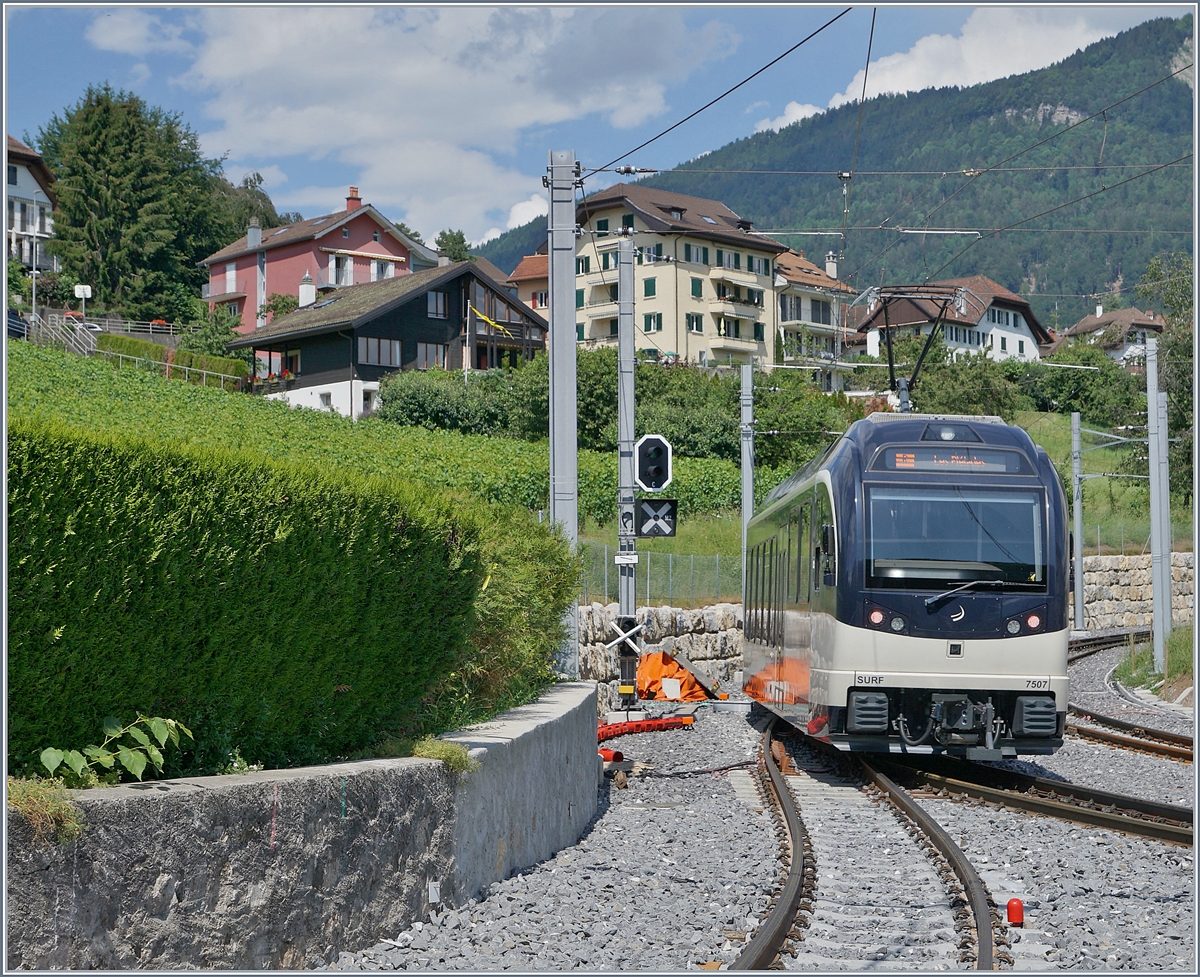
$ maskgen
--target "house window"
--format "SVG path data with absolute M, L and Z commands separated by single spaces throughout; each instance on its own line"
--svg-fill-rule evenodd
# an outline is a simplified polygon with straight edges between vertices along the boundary
M 575 295 L 577 309 L 584 307 L 584 289 L 577 289 Z
M 600 253 L 602 271 L 612 270 L 617 268 L 618 258 L 616 251 L 608 250 Z
M 1018 354 L 1023 355 L 1025 351 L 1025 344 L 1023 339 L 1018 339 Z
M 286 353 L 286 358 L 284 368 L 295 375 L 300 373 L 301 350 L 291 350 Z
M 684 261 L 708 265 L 709 260 L 707 247 L 695 246 L 685 243 L 684 254 Z
M 609 334 L 612 338 L 618 336 L 619 319 L 611 319 L 609 322 Z
M 350 231 L 348 226 L 344 226 L 342 229 L 342 237 L 347 240 L 350 236 Z
M 326 410 L 331 409 L 331 392 L 321 392 L 319 395 L 319 400 L 321 408 Z
M 1002 352 L 1007 350 L 1007 337 L 1001 335 L 1001 342 L 1000 346 Z
M 331 259 L 333 263 L 333 272 L 334 284 L 342 286 L 348 286 L 353 284 L 353 260 L 351 257 L 342 255 L 332 255 Z
M 648 313 L 644 315 L 644 332 L 648 333 L 653 332 L 662 332 L 662 313 Z
M 630 214 L 624 214 L 622 217 L 622 228 L 632 230 L 634 227 L 634 215 Z
M 585 274 L 590 273 L 590 256 L 576 257 L 576 275 Z
M 595 228 L 598 236 L 607 236 L 609 231 L 609 222 L 607 218 L 603 219 L 597 219 L 595 223 Z
M 8 164 L 7 169 L 7 184 L 11 186 L 16 186 L 18 182 L 18 177 L 17 166 L 12 164 Z
M 686 325 L 689 332 L 703 334 L 703 315 L 689 313 L 686 317 Z
M 682 211 L 673 208 L 670 212 L 672 219 L 678 220 L 682 220 Z
M 44 208 L 39 206 L 38 209 L 38 232 L 43 234 L 47 232 L 46 219 L 46 212 Z
M 740 320 L 727 318 L 722 318 L 718 320 L 718 334 L 728 338 L 740 338 Z
M 656 279 L 651 277 L 644 280 L 644 297 L 648 298 L 656 296 Z
M 748 301 L 752 304 L 761 307 L 763 306 L 763 290 L 747 289 L 747 295 Z
M 754 339 L 758 342 L 765 342 L 765 324 L 762 322 L 754 322 Z
M 691 295 L 695 298 L 702 298 L 703 294 L 702 279 L 696 278 L 691 278 Z
M 448 345 L 431 343 L 417 342 L 416 369 L 438 368 L 445 369 Z
M 831 310 L 831 303 L 817 299 L 813 299 L 811 303 L 812 309 L 812 322 L 828 325 L 832 323 Z
M 539 308 L 545 308 L 548 304 L 548 292 L 544 291 L 533 292 L 532 301 L 532 307 L 536 309 Z
M 439 318 L 443 319 L 448 317 L 448 293 L 440 291 L 429 291 L 427 295 L 428 318 Z
M 373 241 L 377 243 L 380 242 L 381 239 L 379 230 L 375 230 L 373 233 Z
M 400 367 L 401 363 L 401 344 L 399 340 L 382 339 L 377 337 L 371 337 L 359 336 L 358 341 L 358 360 L 360 364 Z

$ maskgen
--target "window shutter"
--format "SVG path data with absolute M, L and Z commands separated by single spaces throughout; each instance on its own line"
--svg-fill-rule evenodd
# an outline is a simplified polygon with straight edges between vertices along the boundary
M 733 255 L 734 267 L 735 270 L 740 270 L 741 266 L 741 257 L 740 253 L 735 252 Z
M 576 293 L 576 308 L 584 308 L 584 289 L 577 289 L 575 295 Z
M 656 313 L 656 331 L 662 331 L 662 313 Z
M 723 266 L 723 259 L 724 257 L 722 249 L 716 249 L 716 264 L 719 266 Z
M 684 254 L 684 260 L 690 263 L 692 260 L 692 249 L 690 244 L 685 243 Z
M 331 253 L 329 256 L 328 279 L 329 284 L 334 285 L 340 284 L 337 280 L 336 263 L 336 255 Z
M 577 341 L 584 341 L 584 328 L 585 328 L 583 323 L 577 323 Z
M 703 263 L 708 265 L 709 261 L 709 250 L 706 246 L 703 249 Z
M 663 251 L 663 247 L 661 242 L 655 245 L 654 250 L 656 257 L 662 257 Z

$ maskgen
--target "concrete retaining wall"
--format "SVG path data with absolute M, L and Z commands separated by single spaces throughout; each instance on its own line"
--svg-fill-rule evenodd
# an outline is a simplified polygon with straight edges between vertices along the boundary
M 1084 558 L 1084 612 L 1086 629 L 1097 630 L 1121 627 L 1150 626 L 1153 620 L 1151 566 L 1151 555 L 1132 556 L 1093 556 Z M 1194 553 L 1172 552 L 1172 621 L 1177 624 L 1190 624 L 1194 621 L 1195 599 L 1194 576 Z
M 87 830 L 75 844 L 34 846 L 26 819 L 8 808 L 7 968 L 76 969 L 191 968 L 278 969 L 316 966 L 400 932 L 430 909 L 429 883 L 438 881 L 442 900 L 460 904 L 486 886 L 575 842 L 597 808 L 596 693 L 591 682 L 557 685 L 537 702 L 446 738 L 465 743 L 482 765 L 479 771 L 456 779 L 440 761 L 417 759 L 377 760 L 244 775 L 176 780 L 77 792 Z
M 643 642 L 643 653 L 679 651 L 695 664 L 703 666 L 723 686 L 735 686 L 735 675 L 742 667 L 740 619 L 741 604 L 721 603 L 693 610 L 667 607 L 637 607 L 636 614 L 637 623 L 647 622 L 647 626 L 640 636 Z M 599 706 L 601 714 L 618 707 L 619 702 L 617 688 L 619 675 L 617 651 L 604 646 L 616 636 L 610 625 L 617 617 L 618 604 L 580 604 L 579 613 L 579 678 L 598 682 Z

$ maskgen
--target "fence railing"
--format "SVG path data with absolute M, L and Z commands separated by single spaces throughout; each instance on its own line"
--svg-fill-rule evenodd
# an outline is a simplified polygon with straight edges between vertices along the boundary
M 139 368 L 155 371 L 161 370 L 168 378 L 175 373 L 182 373 L 186 382 L 196 382 L 204 386 L 220 386 L 227 390 L 242 390 L 248 381 L 240 377 L 202 369 L 109 351 L 96 349 L 93 354 L 116 359 L 118 368 L 128 363 Z M 199 380 L 193 381 L 192 376 L 197 376 Z M 210 377 L 214 382 L 210 384 Z
M 693 608 L 720 602 L 740 602 L 742 586 L 740 558 L 715 555 L 686 555 L 640 551 L 635 576 L 635 597 L 637 606 L 668 606 Z M 580 550 L 585 562 L 581 597 L 584 602 L 615 603 L 618 599 L 618 567 L 612 562 L 618 548 L 607 544 L 581 543 Z
M 41 345 L 61 346 L 67 350 L 82 355 L 90 355 L 96 350 L 96 340 L 93 334 L 83 328 L 65 324 L 61 316 L 51 315 L 44 320 L 39 317 L 30 327 L 28 338 L 35 343 Z
M 89 315 L 86 321 L 99 327 L 101 331 L 116 334 L 160 336 L 175 336 L 188 334 L 199 330 L 201 326 L 194 324 L 169 323 L 164 320 L 141 321 L 129 320 L 113 316 L 96 317 Z M 60 311 L 46 311 L 46 322 L 68 329 L 82 328 L 83 317 L 77 313 L 70 314 Z

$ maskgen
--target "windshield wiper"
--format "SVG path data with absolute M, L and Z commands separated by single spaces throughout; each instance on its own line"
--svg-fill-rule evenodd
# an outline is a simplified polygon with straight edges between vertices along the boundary
M 1006 582 L 1002 580 L 986 579 L 976 579 L 967 582 L 960 586 L 930 598 L 927 598 L 924 602 L 927 609 L 931 609 L 937 604 L 958 593 L 978 585 L 985 585 L 992 586 L 999 585 L 1003 586 Z

